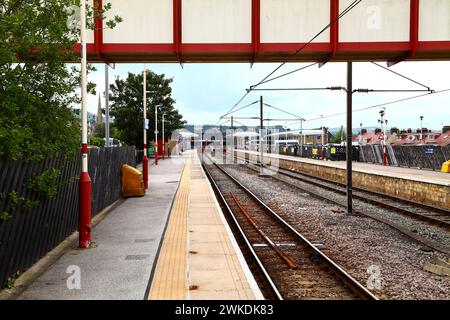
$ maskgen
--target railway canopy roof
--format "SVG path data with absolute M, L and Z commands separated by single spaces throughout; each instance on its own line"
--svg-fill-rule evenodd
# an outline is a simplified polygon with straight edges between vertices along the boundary
M 113 29 L 105 28 L 103 21 L 99 18 L 96 30 L 89 31 L 87 52 L 90 61 L 135 62 L 258 62 L 295 61 L 361 61 L 384 60 L 396 62 L 406 60 L 450 60 L 450 0 L 363 0 L 341 17 L 339 16 L 355 1 L 351 0 L 143 0 L 108 0 L 113 5 L 106 18 L 120 15 L 124 20 Z M 88 0 L 92 3 L 102 4 L 102 0 Z

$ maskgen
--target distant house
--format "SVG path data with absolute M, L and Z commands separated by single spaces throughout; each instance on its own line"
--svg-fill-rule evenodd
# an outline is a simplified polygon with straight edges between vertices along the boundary
M 375 132 L 369 132 L 363 128 L 362 133 L 363 134 L 357 135 L 356 135 L 353 141 L 359 143 L 363 145 L 370 144 L 380 144 L 384 139 L 384 133 L 380 130 L 382 129 L 376 129 Z M 388 131 L 387 138 L 387 143 L 389 143 L 391 138 L 391 135 Z
M 387 144 L 396 145 L 450 145 L 450 126 L 444 126 L 443 130 L 433 131 L 426 128 L 414 130 L 409 129 L 399 131 L 397 128 L 392 128 L 387 134 Z M 384 138 L 383 132 L 381 132 L 381 129 L 376 129 L 374 133 L 370 133 L 363 129 L 361 135 L 358 135 L 354 141 L 363 145 L 370 144 L 381 144 Z
M 450 127 L 444 127 L 443 130 L 432 131 L 425 128 L 423 130 L 417 129 L 414 133 L 411 129 L 406 130 L 402 130 L 400 133 L 396 134 L 396 139 L 390 143 L 396 145 L 446 145 L 450 144 Z

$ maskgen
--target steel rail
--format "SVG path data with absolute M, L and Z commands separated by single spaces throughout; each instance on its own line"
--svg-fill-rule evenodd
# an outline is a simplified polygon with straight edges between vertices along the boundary
M 371 198 L 366 197 L 362 195 L 354 194 L 353 197 L 367 203 L 391 210 L 406 216 L 423 221 L 427 222 L 427 223 L 441 227 L 447 230 L 450 230 L 450 223 L 446 221 L 442 220 L 416 212 L 384 202 Z M 324 188 L 342 195 L 346 194 L 345 190 L 337 189 L 340 187 L 345 187 L 345 184 L 304 173 L 288 169 L 278 168 L 276 171 L 280 174 L 308 183 Z M 441 214 L 441 217 L 450 218 L 450 212 L 447 210 L 395 197 L 392 196 L 370 191 L 362 188 L 353 188 L 353 190 L 365 194 L 398 202 L 400 204 L 405 204 L 412 207 L 419 207 L 425 210 Z M 338 188 L 318 182 L 309 180 L 314 179 L 326 183 L 335 184 Z M 308 177 L 306 179 L 300 176 Z
M 233 192 L 230 193 L 233 199 L 241 211 L 250 223 L 255 229 L 271 247 L 282 259 L 291 269 L 298 269 L 298 266 L 295 261 L 294 261 L 275 244 L 270 238 L 256 223 L 248 211 L 242 204 Z
M 354 292 L 360 294 L 360 296 L 366 299 L 371 300 L 378 300 L 378 298 L 355 279 L 342 268 L 321 251 L 293 227 L 274 211 L 234 177 L 228 173 L 222 168 L 213 161 L 213 165 L 217 168 L 242 189 L 254 200 L 270 213 L 273 217 L 285 227 L 293 234 L 312 251 L 326 263 L 331 269 L 335 271 L 338 276 L 343 280 L 352 288 Z
M 450 249 L 414 233 L 413 232 L 390 221 L 370 213 L 359 210 L 354 209 L 353 212 L 355 214 L 367 217 L 380 222 L 389 226 L 412 239 L 420 243 L 437 251 L 450 255 Z M 296 184 L 283 180 L 279 177 L 271 176 L 271 177 L 292 187 L 299 189 L 315 198 L 322 200 L 325 200 L 341 207 L 346 207 L 346 205 L 337 200 L 331 199 L 321 195 L 319 195 L 306 188 L 303 188 Z M 241 159 L 248 161 L 250 160 L 239 157 L 236 158 Z M 265 169 L 274 170 L 266 166 Z M 256 171 L 260 171 L 249 167 L 247 167 Z M 253 165 L 259 165 L 254 163 Z M 294 179 L 294 177 L 290 177 Z
M 202 166 L 205 173 L 208 178 L 215 193 L 219 196 L 219 200 L 225 207 L 229 215 L 232 219 L 236 228 L 238 229 L 239 235 L 245 243 L 247 248 L 251 254 L 259 269 L 265 281 L 268 285 L 271 292 L 278 300 L 284 300 L 281 294 L 265 268 L 256 253 L 253 247 L 242 229 L 234 215 L 232 210 L 228 204 L 223 194 L 220 190 L 217 184 L 213 178 L 208 168 L 203 163 Z

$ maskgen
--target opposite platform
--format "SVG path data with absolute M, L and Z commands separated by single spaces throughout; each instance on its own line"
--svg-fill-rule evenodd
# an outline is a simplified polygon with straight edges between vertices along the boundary
M 200 299 L 211 300 L 245 300 L 264 299 L 229 228 L 201 166 L 196 152 L 190 151 L 190 157 L 183 172 L 179 189 L 176 196 L 153 279 L 148 299 L 157 300 L 187 299 L 194 300 Z
M 352 167 L 353 185 L 357 187 L 384 194 L 390 195 L 409 200 L 419 202 L 444 208 L 450 209 L 450 174 L 409 168 L 403 168 L 356 162 L 352 162 Z M 342 183 L 346 182 L 346 161 L 327 161 L 283 155 L 273 154 L 265 154 L 264 158 L 264 162 L 283 169 L 292 169 L 326 179 L 336 181 Z M 247 156 L 256 161 L 259 157 L 259 153 L 252 151 L 236 150 L 235 152 L 241 157 Z

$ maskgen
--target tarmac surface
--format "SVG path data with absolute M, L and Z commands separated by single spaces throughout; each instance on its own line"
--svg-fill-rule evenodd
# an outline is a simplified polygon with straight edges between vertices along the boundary
M 31 299 L 48 300 L 58 299 L 82 300 L 87 299 L 140 300 L 145 299 L 149 284 L 149 280 L 174 197 L 178 187 L 182 172 L 187 156 L 183 156 L 159 161 L 158 165 L 149 167 L 149 189 L 144 197 L 127 199 L 110 212 L 106 216 L 92 231 L 92 241 L 96 244 L 93 248 L 81 250 L 75 244 L 47 270 L 32 283 L 17 299 Z

